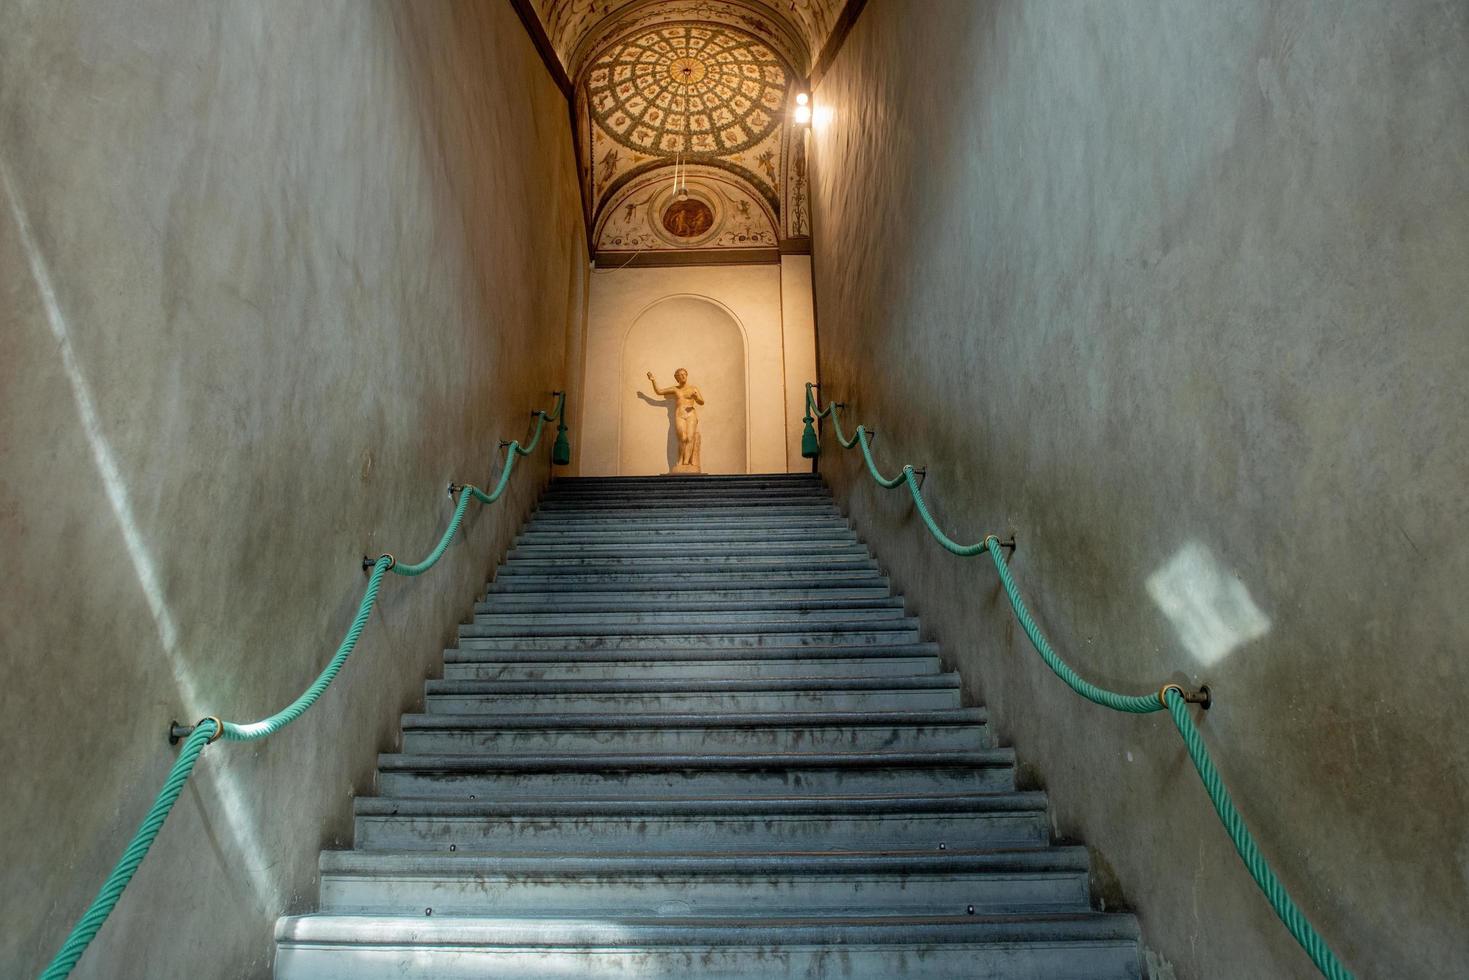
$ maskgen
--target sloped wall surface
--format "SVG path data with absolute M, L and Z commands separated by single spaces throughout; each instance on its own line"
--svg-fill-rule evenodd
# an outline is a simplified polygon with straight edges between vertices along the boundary
M 416 561 L 449 519 L 448 481 L 488 481 L 497 471 L 496 439 L 517 437 L 562 381 L 567 321 L 577 310 L 585 262 L 567 108 L 508 3 L 262 2 L 96 4 L 13 2 L 0 7 L 0 541 L 10 571 L 0 597 L 0 741 L 7 753 L 0 824 L 0 975 L 33 976 L 52 954 L 136 828 L 174 756 L 163 737 L 169 718 L 252 720 L 279 709 L 317 674 L 344 633 L 364 585 L 359 556 L 389 551 Z M 350 797 L 370 788 L 375 751 L 392 746 L 398 718 L 547 476 L 546 452 L 528 460 L 496 510 L 471 510 L 460 544 L 423 580 L 388 576 L 379 610 L 337 683 L 302 721 L 264 743 L 211 746 L 137 878 L 75 975 L 93 977 L 268 977 L 275 916 L 313 904 L 318 848 L 351 841 Z
M 928 466 L 926 489 L 941 524 L 965 541 L 991 530 L 1019 535 L 1013 570 L 1045 631 L 1087 678 L 1135 694 L 1171 680 L 1212 684 L 1218 703 L 1200 722 L 1236 800 L 1289 888 L 1360 977 L 1458 977 L 1469 954 L 1469 721 L 1459 705 L 1469 682 L 1469 548 L 1469 193 L 1469 11 L 1461 4 L 1406 2 L 1325 6 L 1259 2 L 1042 3 L 870 0 L 816 94 L 812 157 L 816 311 L 824 392 L 880 431 L 879 460 Z M 874 488 L 855 454 L 840 454 L 829 434 L 821 469 L 994 720 L 1051 791 L 1057 832 L 1094 846 L 1099 896 L 1139 908 L 1156 977 L 1310 977 L 1315 974 L 1241 867 L 1167 718 L 1118 716 L 1079 700 L 1045 669 L 1014 624 L 989 561 L 952 559 L 926 537 L 905 494 Z

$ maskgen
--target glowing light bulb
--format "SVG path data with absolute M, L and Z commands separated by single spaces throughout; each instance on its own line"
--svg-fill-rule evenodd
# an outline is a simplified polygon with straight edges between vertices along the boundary
M 809 94 L 802 92 L 797 95 L 796 100 L 798 106 L 806 106 L 809 102 Z
M 797 124 L 804 125 L 810 122 L 812 117 L 812 111 L 809 105 L 798 105 L 794 111 L 794 120 Z

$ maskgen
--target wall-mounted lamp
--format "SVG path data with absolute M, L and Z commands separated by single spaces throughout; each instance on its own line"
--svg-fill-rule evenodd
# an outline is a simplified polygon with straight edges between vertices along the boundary
M 805 125 L 811 122 L 812 114 L 812 110 L 810 104 L 810 98 L 809 94 L 803 92 L 796 95 L 796 107 L 793 114 L 794 121 L 799 125 Z

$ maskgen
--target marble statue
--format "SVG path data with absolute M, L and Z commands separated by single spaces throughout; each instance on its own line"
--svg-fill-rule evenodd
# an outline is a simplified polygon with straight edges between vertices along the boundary
M 688 371 L 680 367 L 674 374 L 676 385 L 670 388 L 659 388 L 652 373 L 648 372 L 647 377 L 659 397 L 675 399 L 674 422 L 679 451 L 678 463 L 669 470 L 670 474 L 701 473 L 699 420 L 698 408 L 706 403 L 698 388 L 688 383 Z

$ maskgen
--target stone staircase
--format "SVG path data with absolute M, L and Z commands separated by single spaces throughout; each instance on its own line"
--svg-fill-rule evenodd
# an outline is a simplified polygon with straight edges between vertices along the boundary
M 1044 794 L 1015 791 L 1012 751 L 993 745 L 982 708 L 962 706 L 959 688 L 815 476 L 556 480 L 445 660 L 443 679 L 427 681 L 424 713 L 403 716 L 402 752 L 380 756 L 379 796 L 355 800 L 356 849 L 321 853 L 320 913 L 282 918 L 276 931 L 278 978 L 772 978 L 776 977 L 1139 978 L 1137 922 L 1130 916 L 1091 911 L 1085 848 L 1051 845 Z

